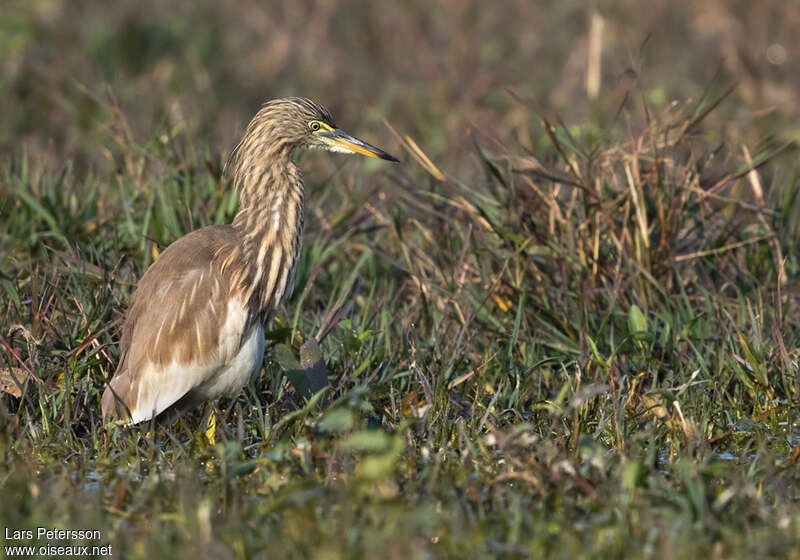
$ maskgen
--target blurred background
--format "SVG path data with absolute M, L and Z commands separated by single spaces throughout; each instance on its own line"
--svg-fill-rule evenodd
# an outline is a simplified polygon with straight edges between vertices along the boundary
M 560 117 L 565 123 L 604 129 L 628 94 L 628 103 L 644 100 L 656 107 L 698 98 L 709 86 L 739 83 L 732 97 L 708 122 L 760 139 L 767 132 L 789 139 L 800 138 L 797 122 L 800 79 L 799 11 L 792 2 L 727 0 L 637 2 L 630 0 L 544 2 L 524 0 L 491 3 L 475 0 L 384 2 L 337 0 L 277 2 L 245 0 L 120 0 L 112 3 L 82 0 L 4 0 L 0 25 L 0 154 L 21 150 L 56 168 L 71 158 L 77 167 L 115 164 L 112 150 L 102 148 L 110 128 L 123 126 L 137 143 L 155 136 L 182 134 L 208 146 L 216 157 L 228 152 L 262 101 L 294 94 L 313 98 L 327 105 L 345 128 L 396 151 L 383 120 L 419 141 L 435 160 L 454 172 L 474 143 L 470 130 L 527 148 L 534 148 L 538 112 Z

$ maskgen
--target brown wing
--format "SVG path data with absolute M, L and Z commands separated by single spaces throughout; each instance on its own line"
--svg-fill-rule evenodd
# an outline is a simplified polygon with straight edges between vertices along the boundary
M 231 307 L 231 295 L 227 289 L 229 285 L 219 264 L 234 245 L 235 235 L 231 226 L 213 226 L 192 232 L 170 245 L 150 267 L 139 282 L 123 327 L 120 348 L 120 364 L 102 399 L 103 414 L 136 422 L 148 419 L 172 405 L 190 390 L 207 380 L 237 351 L 246 328 L 248 317 L 229 316 L 242 313 L 243 307 Z

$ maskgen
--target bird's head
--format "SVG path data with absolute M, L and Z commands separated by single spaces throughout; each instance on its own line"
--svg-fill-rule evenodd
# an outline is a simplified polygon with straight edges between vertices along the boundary
M 399 161 L 383 150 L 356 138 L 337 128 L 330 112 L 320 105 L 306 98 L 291 97 L 269 101 L 264 105 L 250 124 L 245 137 L 258 137 L 273 143 L 275 147 L 288 148 L 291 153 L 297 148 L 318 149 L 344 153 L 358 154 L 394 162 Z

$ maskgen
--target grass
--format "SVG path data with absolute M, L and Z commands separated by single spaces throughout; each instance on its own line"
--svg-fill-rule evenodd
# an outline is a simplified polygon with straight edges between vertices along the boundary
M 102 426 L 98 398 L 116 365 L 119 322 L 137 278 L 169 243 L 196 227 L 231 221 L 237 204 L 219 170 L 226 154 L 198 134 L 209 122 L 177 128 L 135 119 L 114 90 L 132 91 L 124 73 L 116 86 L 85 88 L 89 126 L 77 114 L 60 137 L 94 139 L 53 166 L 59 154 L 35 141 L 9 153 L 0 166 L 0 366 L 7 392 L 0 395 L 0 526 L 10 529 L 45 527 L 101 529 L 103 543 L 125 557 L 610 557 L 797 557 L 800 543 L 800 403 L 797 242 L 800 225 L 797 160 L 791 134 L 769 119 L 758 142 L 720 125 L 748 102 L 715 82 L 692 100 L 661 104 L 644 85 L 598 100 L 592 115 L 565 123 L 536 108 L 523 84 L 475 111 L 459 106 L 452 121 L 435 121 L 402 107 L 384 134 L 405 164 L 392 167 L 323 154 L 302 155 L 299 162 L 307 172 L 307 227 L 294 295 L 273 319 L 264 369 L 237 401 L 224 403 L 212 433 L 202 410 L 171 426 L 158 423 L 135 430 Z M 294 391 L 274 349 L 295 353 L 319 331 L 330 331 L 320 346 L 332 386 L 308 400 Z M 200 32 L 191 55 L 219 63 L 203 45 L 219 40 Z M 173 45 L 187 30 L 158 27 Z M 104 53 L 110 66 L 127 42 Z M 495 124 L 474 127 L 464 142 L 471 118 Z M 458 98 L 447 86 L 436 103 Z M 341 118 L 339 124 L 364 137 L 360 129 Z M 152 27 L 129 29 L 131 41 Z M 9 123 L 0 138 L 25 126 Z M 515 121 L 513 132 L 496 123 Z

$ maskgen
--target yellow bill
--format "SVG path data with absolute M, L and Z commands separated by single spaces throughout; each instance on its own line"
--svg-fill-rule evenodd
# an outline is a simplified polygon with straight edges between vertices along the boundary
M 336 151 L 346 153 L 355 153 L 370 157 L 399 163 L 398 159 L 379 148 L 356 138 L 339 129 L 332 129 L 319 131 L 317 135 L 327 144 L 330 151 Z

